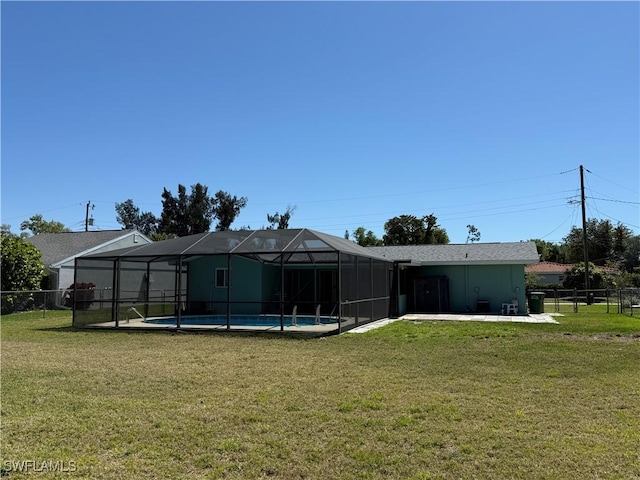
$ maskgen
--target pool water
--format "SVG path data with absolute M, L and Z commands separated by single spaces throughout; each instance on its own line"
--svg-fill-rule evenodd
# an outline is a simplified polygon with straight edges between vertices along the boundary
M 230 318 L 230 326 L 279 327 L 281 319 L 280 315 L 232 315 Z M 199 315 L 197 316 L 182 316 L 180 320 L 181 326 L 216 325 L 227 326 L 227 315 Z M 160 318 L 148 318 L 143 320 L 144 323 L 160 325 L 176 325 L 176 317 L 162 317 Z M 313 316 L 297 316 L 297 326 L 311 326 L 316 325 L 316 318 Z M 325 325 L 337 323 L 337 320 L 329 317 L 319 317 L 319 324 Z M 284 316 L 284 326 L 292 326 L 292 316 Z

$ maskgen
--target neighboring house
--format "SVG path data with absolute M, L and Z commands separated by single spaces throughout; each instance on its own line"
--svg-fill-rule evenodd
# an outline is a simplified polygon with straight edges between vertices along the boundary
M 535 284 L 542 286 L 547 286 L 562 285 L 568 273 L 576 264 L 564 264 L 546 261 L 535 264 L 525 266 L 525 273 L 535 275 Z M 608 275 L 620 275 L 620 270 L 612 267 L 602 266 L 595 266 L 601 272 Z
M 24 239 L 35 246 L 42 254 L 41 260 L 49 277 L 48 289 L 66 289 L 74 283 L 74 276 L 75 258 L 93 253 L 105 252 L 132 246 L 153 243 L 150 239 L 136 230 L 110 230 L 106 231 L 70 232 L 39 234 Z
M 369 247 L 374 252 L 394 262 L 394 280 L 392 288 L 392 307 L 396 301 L 397 309 L 392 315 L 402 315 L 406 313 L 467 312 L 500 312 L 503 304 L 517 300 L 519 314 L 527 314 L 524 267 L 539 260 L 534 242 L 508 243 L 478 243 Z
M 561 285 L 565 279 L 568 272 L 574 265 L 545 261 L 534 264 L 525 266 L 525 273 L 528 274 L 535 275 L 535 284 L 543 286 L 548 285 Z

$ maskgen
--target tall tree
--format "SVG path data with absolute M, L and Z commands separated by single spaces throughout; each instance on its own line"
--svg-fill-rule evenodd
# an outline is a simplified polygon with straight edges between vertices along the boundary
M 385 245 L 407 245 L 430 244 L 445 244 L 449 243 L 449 238 L 445 229 L 441 228 L 437 223 L 437 218 L 432 214 L 419 218 L 412 215 L 401 215 L 388 220 L 384 226 L 385 233 L 383 237 L 383 241 Z
M 117 214 L 116 221 L 122 225 L 124 229 L 135 229 L 148 236 L 153 236 L 157 233 L 158 227 L 158 219 L 150 212 L 140 212 L 140 209 L 133 203 L 132 199 L 129 199 L 124 202 L 115 204 L 115 209 Z
M 186 236 L 192 233 L 189 227 L 189 223 L 187 207 L 187 200 L 186 189 L 183 185 L 179 184 L 177 197 L 175 197 L 170 190 L 163 188 L 162 196 L 162 210 L 158 228 L 159 233 L 168 235 L 179 236 Z
M 180 184 L 178 186 L 178 193 L 176 197 L 164 187 L 162 195 L 162 204 L 163 208 L 158 226 L 158 233 L 170 236 L 185 236 L 209 231 L 215 213 L 214 206 L 216 201 L 208 195 L 208 187 L 199 183 L 191 186 L 191 193 L 187 196 L 186 187 Z
M 617 261 L 624 257 L 624 251 L 620 251 L 624 248 L 626 239 L 631 237 L 632 233 L 628 228 L 620 224 L 614 227 L 609 220 L 600 220 L 592 218 L 587 220 L 586 224 L 587 238 L 587 249 L 589 261 L 600 266 Z M 582 228 L 572 227 L 571 231 L 563 240 L 568 263 L 578 263 L 584 260 L 583 239 Z
M 383 246 L 383 241 L 377 237 L 371 230 L 366 230 L 363 226 L 359 226 L 361 227 L 356 228 L 352 233 L 355 243 L 365 247 L 370 246 Z
M 628 237 L 625 241 L 625 246 L 621 267 L 627 272 L 631 273 L 636 272 L 640 273 L 640 235 Z
M 267 220 L 270 225 L 267 229 L 287 229 L 289 225 L 289 221 L 292 215 L 296 208 L 296 206 L 288 205 L 286 210 L 282 215 L 277 212 L 273 215 L 267 214 Z
M 56 221 L 46 221 L 41 214 L 35 214 L 27 221 L 23 221 L 20 227 L 21 231 L 30 230 L 32 235 L 36 235 L 44 233 L 54 233 L 69 232 L 70 230 L 65 227 L 63 223 Z
M 559 263 L 566 263 L 564 249 L 562 246 L 555 243 L 546 241 L 539 239 L 532 239 L 528 241 L 534 242 L 541 261 L 545 261 Z
M 215 195 L 213 202 L 213 212 L 218 221 L 216 227 L 216 231 L 224 231 L 229 230 L 231 225 L 240 212 L 246 205 L 248 201 L 246 197 L 242 197 L 232 196 L 227 192 L 220 190 Z
M 629 246 L 629 241 L 633 236 L 633 232 L 626 226 L 619 223 L 612 229 L 612 242 L 611 263 L 622 265 L 625 261 L 625 252 Z
M 192 234 L 205 232 L 209 231 L 214 213 L 213 209 L 215 202 L 208 194 L 208 187 L 198 184 L 191 186 L 192 190 L 188 200 L 187 213 L 189 225 Z
M 468 224 L 470 225 L 467 225 L 468 230 L 468 234 L 466 243 L 472 242 L 470 243 L 478 242 L 480 241 L 481 235 L 480 231 L 472 224 Z

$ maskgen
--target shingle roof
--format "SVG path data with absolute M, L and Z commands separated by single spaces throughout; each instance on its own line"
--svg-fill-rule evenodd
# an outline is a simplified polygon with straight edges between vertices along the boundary
M 554 262 L 545 261 L 535 264 L 525 266 L 525 273 L 548 274 L 564 274 L 566 273 L 578 264 L 563 264 Z M 596 268 L 602 272 L 615 275 L 620 274 L 620 270 L 618 268 L 605 266 L 596 266 Z
M 528 265 L 525 269 L 525 273 L 540 273 L 559 274 L 563 274 L 567 271 L 571 269 L 574 265 L 557 263 L 555 262 L 544 261 L 532 265 Z
M 510 243 L 480 243 L 458 244 L 415 245 L 397 246 L 367 247 L 393 261 L 406 261 L 416 265 L 435 265 L 510 264 L 528 264 L 537 263 L 539 259 L 535 242 L 512 242 Z
M 34 235 L 25 239 L 25 240 L 35 246 L 42 254 L 42 263 L 47 266 L 54 264 L 62 260 L 81 254 L 86 251 L 129 234 L 134 230 L 108 230 L 106 231 L 70 232 L 43 234 Z

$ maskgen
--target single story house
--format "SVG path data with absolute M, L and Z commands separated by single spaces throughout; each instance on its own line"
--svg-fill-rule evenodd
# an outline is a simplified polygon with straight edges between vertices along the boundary
M 535 276 L 535 284 L 542 286 L 549 286 L 562 285 L 569 271 L 577 265 L 575 264 L 565 264 L 547 261 L 525 266 L 525 273 L 530 274 Z M 618 275 L 621 273 L 619 269 L 613 267 L 601 266 L 595 266 L 601 272 L 608 275 Z
M 402 315 L 406 313 L 474 312 L 487 312 L 500 313 L 504 303 L 517 303 L 518 314 L 527 314 L 524 267 L 538 261 L 538 253 L 534 242 L 512 242 L 508 243 L 476 243 L 369 247 L 372 251 L 394 262 L 394 273 L 393 298 L 396 302 L 396 311 L 391 311 L 392 315 Z
M 362 247 L 348 240 L 308 229 L 209 232 L 111 251 L 96 252 L 76 258 L 75 282 L 96 284 L 95 291 L 74 302 L 74 326 L 128 327 L 130 317 L 138 315 L 147 326 L 159 324 L 175 328 L 210 325 L 228 329 L 245 326 L 257 327 L 267 318 L 274 322 L 267 327 L 282 330 L 298 327 L 297 315 L 307 315 L 331 331 L 343 331 L 381 318 L 398 316 L 410 312 L 500 312 L 503 303 L 517 304 L 518 313 L 527 313 L 523 267 L 539 259 L 534 242 L 372 247 Z
M 74 282 L 74 276 L 75 258 L 94 253 L 110 251 L 127 247 L 153 243 L 150 239 L 136 230 L 106 230 L 104 231 L 46 233 L 28 237 L 24 240 L 35 246 L 42 254 L 41 260 L 45 267 L 45 271 L 48 276 L 48 289 L 56 290 L 68 289 Z
M 574 266 L 572 265 L 547 261 L 543 261 L 538 263 L 525 266 L 525 274 L 535 275 L 535 283 L 539 285 L 561 285 L 565 279 L 568 271 Z

